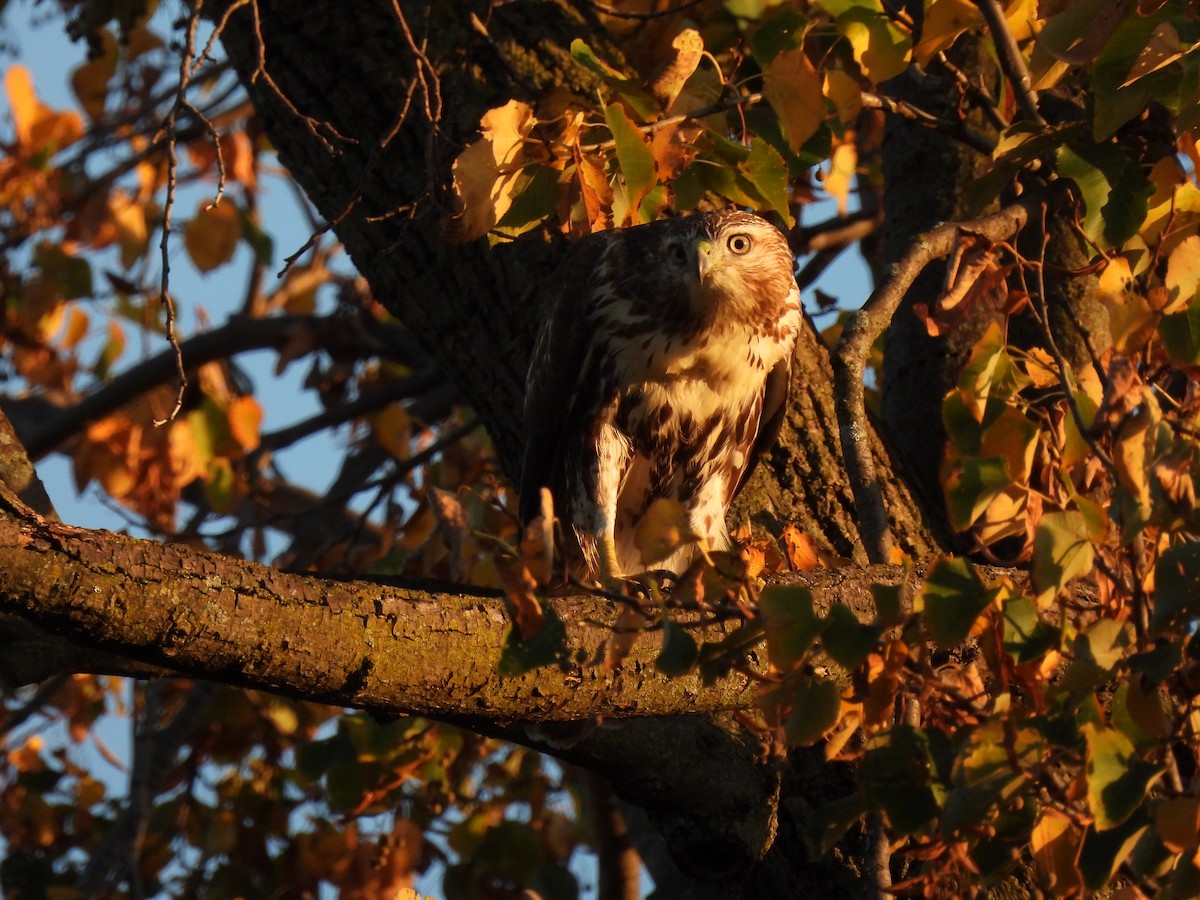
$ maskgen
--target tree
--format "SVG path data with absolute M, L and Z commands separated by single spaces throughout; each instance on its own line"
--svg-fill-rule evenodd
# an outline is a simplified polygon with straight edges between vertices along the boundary
M 29 897 L 66 884 L 84 892 L 302 892 L 325 880 L 356 896 L 393 896 L 435 852 L 448 853 L 447 896 L 574 895 L 566 860 L 591 821 L 605 896 L 635 895 L 625 828 L 665 896 L 853 896 L 895 889 L 933 894 L 1097 890 L 1118 880 L 1187 897 L 1197 882 L 1195 506 L 1192 476 L 1199 274 L 1196 14 L 1187 3 L 880 2 L 617 4 L 539 0 L 453 5 L 379 1 L 305 12 L 268 0 L 209 1 L 177 22 L 174 49 L 157 48 L 139 6 L 68 5 L 69 26 L 94 52 L 72 81 L 89 121 L 44 106 L 17 67 L 5 77 L 14 119 L 3 171 L 7 365 L 25 389 L 8 400 L 0 523 L 6 680 L 39 688 L 12 696 L 6 733 L 45 707 L 87 735 L 106 689 L 95 673 L 167 676 L 139 689 L 131 797 L 118 810 L 94 778 L 32 737 L 7 753 L 5 890 Z M 802 338 L 789 425 L 737 510 L 741 555 L 714 555 L 665 595 L 547 597 L 551 567 L 541 529 L 519 535 L 503 504 L 522 440 L 517 412 L 538 313 L 536 294 L 571 236 L 729 200 L 778 217 L 812 272 L 858 242 L 878 279 L 867 305 Z M 244 240 L 257 254 L 240 317 L 208 333 L 180 341 L 169 286 L 171 221 L 186 183 L 208 177 L 220 185 L 181 229 L 188 256 L 202 270 L 224 265 Z M 94 479 L 168 544 L 58 524 L 14 437 L 36 457 L 67 446 L 80 482 Z M 268 142 L 321 217 L 276 288 L 263 286 L 270 253 L 254 193 Z M 288 429 L 261 434 L 261 409 L 230 355 L 272 346 L 284 366 L 306 358 L 325 411 Z M 112 309 L 168 339 L 172 349 L 113 375 L 124 337 L 114 324 L 81 393 L 79 344 L 97 265 L 111 266 Z M 368 425 L 324 499 L 279 479 L 269 455 L 310 432 L 356 419 Z M 262 557 L 265 524 L 290 535 L 282 572 L 236 556 Z M 805 224 L 799 217 L 819 190 L 840 202 L 833 221 Z M 549 750 L 570 766 L 560 774 L 520 747 L 487 743 L 480 735 Z M 331 269 L 332 230 L 366 282 Z M 326 283 L 339 290 L 336 314 L 315 315 L 312 291 Z M 568 814 L 547 799 L 564 787 L 592 793 Z M 371 815 L 397 809 L 384 837 L 360 833 Z M 345 503 L 364 487 L 377 496 L 366 516 Z M 557 726 L 601 715 L 606 722 L 565 736 Z M 156 286 L 149 235 L 162 233 Z M 169 58 L 179 83 L 157 86 Z

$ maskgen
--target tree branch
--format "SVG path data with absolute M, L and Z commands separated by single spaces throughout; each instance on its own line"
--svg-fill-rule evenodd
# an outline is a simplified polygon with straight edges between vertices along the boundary
M 863 377 L 866 360 L 872 345 L 884 331 L 913 282 L 929 263 L 950 254 L 962 230 L 978 234 L 992 241 L 1006 240 L 1023 227 L 1031 214 L 1037 215 L 1047 201 L 1045 194 L 1030 194 L 999 212 L 970 221 L 945 223 L 919 236 L 892 270 L 889 278 L 848 321 L 833 357 L 835 386 L 841 444 L 860 519 L 864 544 L 871 562 L 885 562 L 894 544 L 868 441 L 870 432 L 865 405 Z
M 1032 90 L 1032 79 L 1028 68 L 997 0 L 974 0 L 991 32 L 1001 68 L 1012 85 L 1018 105 L 1024 117 L 1032 122 L 1043 125 L 1045 121 L 1039 113 L 1036 93 Z

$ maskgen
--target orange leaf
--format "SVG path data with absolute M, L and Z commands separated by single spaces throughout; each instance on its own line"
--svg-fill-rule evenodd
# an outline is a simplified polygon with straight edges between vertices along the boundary
M 243 396 L 235 399 L 227 410 L 230 432 L 233 438 L 245 452 L 251 452 L 260 445 L 260 431 L 263 418 L 263 411 L 253 396 Z
M 764 92 L 781 123 L 789 145 L 794 150 L 799 150 L 818 130 L 824 118 L 825 106 L 820 77 L 802 50 L 793 49 L 780 52 L 764 70 Z
M 209 205 L 207 201 L 202 201 L 194 218 L 184 225 L 184 242 L 188 253 L 196 267 L 203 273 L 207 273 L 230 261 L 235 253 L 242 231 L 241 222 L 237 210 L 232 203 Z
M 806 571 L 817 567 L 819 563 L 819 557 L 815 541 L 810 535 L 803 533 L 795 524 L 788 524 L 781 535 L 786 549 L 788 561 L 793 571 Z
M 30 155 L 47 150 L 58 151 L 79 139 L 84 134 L 84 126 L 79 116 L 72 112 L 58 113 L 43 104 L 37 99 L 30 74 L 22 65 L 11 66 L 5 76 L 5 87 L 9 98 L 18 144 L 23 154 Z
M 98 120 L 104 115 L 109 83 L 115 73 L 117 62 L 117 48 L 116 39 L 108 29 L 102 29 L 101 34 L 103 50 L 99 55 L 75 69 L 71 76 L 72 89 L 81 106 L 92 120 Z

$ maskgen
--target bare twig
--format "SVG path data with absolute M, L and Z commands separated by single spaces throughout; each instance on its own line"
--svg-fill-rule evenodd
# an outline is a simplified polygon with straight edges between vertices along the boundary
M 971 129 L 960 119 L 946 119 L 935 115 L 907 101 L 903 101 L 882 95 L 863 92 L 862 101 L 864 108 L 879 109 L 930 129 L 940 131 L 952 138 L 990 157 L 995 147 L 995 141 Z
M 1025 118 L 1043 126 L 1046 122 L 1039 113 L 1036 93 L 1033 91 L 1031 75 L 1014 37 L 1006 22 L 1003 12 L 997 0 L 974 0 L 988 25 L 997 51 L 1001 68 L 1013 87 L 1018 106 Z
M 617 9 L 611 5 L 594 0 L 581 0 L 585 5 L 607 16 L 631 20 L 646 21 L 673 15 L 691 8 L 704 1 L 702 0 L 685 0 L 678 4 L 659 11 L 643 12 L 625 11 Z
M 956 245 L 961 231 L 969 231 L 993 241 L 1006 240 L 1027 223 L 1030 214 L 1037 214 L 1046 202 L 1045 195 L 1030 195 L 998 212 L 969 222 L 943 224 L 919 236 L 893 268 L 888 279 L 848 321 L 833 357 L 835 381 L 835 400 L 838 410 L 840 441 L 859 517 L 865 549 L 871 562 L 887 561 L 893 542 L 869 444 L 870 427 L 865 406 L 863 374 L 871 346 L 888 325 L 912 283 L 931 261 L 948 256 Z

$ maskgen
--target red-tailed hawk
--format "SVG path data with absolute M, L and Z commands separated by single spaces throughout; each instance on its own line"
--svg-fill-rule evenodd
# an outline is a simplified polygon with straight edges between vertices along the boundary
M 692 530 L 714 550 L 728 546 L 725 518 L 727 507 L 750 473 L 759 454 L 774 440 L 784 413 L 793 349 L 802 319 L 793 258 L 784 235 L 768 221 L 749 213 L 728 209 L 590 235 L 574 246 L 549 284 L 547 310 L 528 376 L 524 414 L 527 438 L 521 484 L 521 519 L 526 523 L 538 514 L 541 487 L 548 487 L 567 536 L 577 541 L 586 575 L 610 579 L 644 570 L 633 540 L 635 526 L 654 499 L 671 498 L 684 504 Z M 690 562 L 695 549 L 689 545 L 658 565 L 679 573 Z M 580 558 L 568 547 L 578 570 Z

